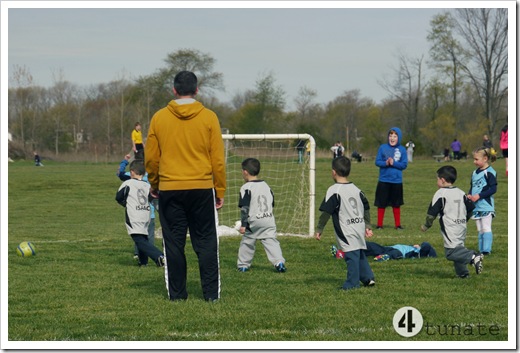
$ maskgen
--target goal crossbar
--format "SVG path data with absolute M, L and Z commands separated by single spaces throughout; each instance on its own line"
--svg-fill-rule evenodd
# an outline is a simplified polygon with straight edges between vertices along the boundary
M 309 184 L 308 201 L 309 216 L 308 225 L 308 236 L 314 235 L 315 221 L 315 156 L 316 144 L 314 138 L 309 134 L 303 134 L 221 134 L 225 142 L 238 140 L 251 141 L 265 141 L 288 140 L 300 140 L 309 141 L 309 145 L 308 159 L 309 167 L 308 174 Z M 226 154 L 227 152 L 227 146 L 226 148 Z

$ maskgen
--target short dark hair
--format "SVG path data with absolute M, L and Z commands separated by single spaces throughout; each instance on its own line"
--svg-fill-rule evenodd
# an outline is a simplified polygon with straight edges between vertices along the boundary
M 181 71 L 175 76 L 174 81 L 174 87 L 178 95 L 183 96 L 193 96 L 196 94 L 197 88 L 198 83 L 196 75 L 192 72 L 188 71 Z
M 146 171 L 143 162 L 139 160 L 135 160 L 130 164 L 129 169 L 129 170 L 134 172 L 136 174 L 141 176 L 145 174 Z
M 348 177 L 350 173 L 351 169 L 351 162 L 349 158 L 345 156 L 341 156 L 334 159 L 333 158 L 332 164 L 332 168 L 336 173 L 338 175 L 341 177 Z
M 449 166 L 444 166 L 438 169 L 437 172 L 437 176 L 440 178 L 444 178 L 447 182 L 451 184 L 455 183 L 455 182 L 457 178 L 457 171 L 455 167 L 451 166 L 447 165 Z
M 245 170 L 252 176 L 256 176 L 259 174 L 260 170 L 260 161 L 255 158 L 248 158 L 243 161 L 241 165 L 243 170 Z

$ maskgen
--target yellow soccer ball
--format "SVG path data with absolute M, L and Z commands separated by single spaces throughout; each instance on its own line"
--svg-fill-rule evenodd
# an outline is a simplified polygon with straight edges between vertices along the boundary
M 34 244 L 30 242 L 23 242 L 18 245 L 18 246 L 16 250 L 18 256 L 25 257 L 29 257 L 37 254 L 36 253 L 36 252 Z

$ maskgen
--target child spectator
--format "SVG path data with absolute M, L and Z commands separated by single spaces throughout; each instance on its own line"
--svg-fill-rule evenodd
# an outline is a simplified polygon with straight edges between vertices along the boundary
M 268 259 L 274 266 L 277 272 L 286 272 L 285 262 L 279 242 L 276 238 L 276 228 L 275 219 L 273 214 L 274 200 L 273 192 L 265 181 L 258 179 L 258 175 L 260 172 L 260 162 L 254 158 L 247 158 L 242 163 L 242 173 L 245 183 L 240 190 L 239 206 L 241 210 L 241 225 L 239 232 L 243 235 L 239 247 L 237 265 L 240 272 L 247 272 L 251 266 L 255 251 L 256 240 L 260 240 L 266 252 Z
M 453 185 L 457 178 L 457 172 L 455 168 L 451 166 L 444 166 L 437 170 L 437 185 L 439 189 L 434 195 L 427 212 L 425 223 L 420 227 L 423 232 L 429 229 L 432 225 L 435 219 L 439 216 L 440 229 L 444 241 L 445 255 L 448 260 L 453 262 L 456 275 L 460 278 L 467 278 L 469 275 L 467 264 L 474 265 L 477 275 L 481 273 L 483 268 L 483 255 L 472 250 L 467 249 L 464 244 L 467 231 L 467 221 L 470 217 L 474 206 L 461 189 L 458 188 Z
M 34 156 L 35 166 L 43 166 L 42 162 L 41 164 L 41 159 L 37 152 L 35 151 L 33 152 Z
M 497 181 L 496 172 L 490 164 L 496 160 L 496 152 L 490 148 L 481 147 L 473 152 L 474 163 L 478 168 L 472 173 L 471 186 L 468 194 L 468 198 L 475 203 L 475 207 L 472 217 L 476 222 L 478 233 L 478 237 L 479 251 L 486 255 L 491 252 L 493 237 L 491 225 L 492 225 L 492 219 L 495 215 L 494 200 L 494 195 L 497 190 Z
M 411 139 L 410 141 L 406 143 L 406 147 L 408 162 L 413 162 L 413 155 L 415 147 L 415 145 Z
M 369 203 L 363 192 L 347 179 L 351 170 L 351 160 L 343 156 L 332 160 L 332 174 L 335 184 L 329 187 L 320 208 L 321 214 L 315 235 L 316 239 L 320 240 L 324 228 L 331 216 L 333 221 L 334 231 L 339 250 L 343 251 L 347 267 L 347 277 L 341 289 L 348 290 L 360 287 L 360 282 L 367 286 L 375 285 L 374 275 L 364 252 L 366 248 L 365 237 L 372 237 L 372 232 L 370 222 Z
M 449 148 L 444 148 L 443 153 L 444 157 L 444 161 L 446 161 L 446 162 L 450 161 L 450 152 Z
M 491 140 L 490 140 L 488 135 L 486 134 L 484 135 L 483 136 L 483 146 L 490 149 L 493 148 L 493 144 Z
M 125 208 L 126 224 L 127 230 L 138 249 L 139 266 L 147 266 L 149 257 L 159 266 L 164 266 L 165 260 L 162 252 L 153 245 L 148 242 L 147 237 L 148 228 L 150 221 L 150 210 L 149 197 L 150 185 L 142 179 L 146 171 L 142 161 L 135 160 L 130 165 L 130 174 L 131 178 L 122 183 L 116 194 L 116 201 Z
M 133 148 L 135 159 L 142 160 L 144 160 L 144 151 L 145 145 L 143 141 L 141 128 L 141 124 L 138 122 L 136 122 L 134 130 L 132 132 L 132 140 Z
M 148 235 L 147 240 L 151 245 L 155 245 L 155 217 L 156 219 L 155 211 L 158 205 L 158 199 L 154 198 L 150 203 L 150 222 L 148 228 Z M 130 154 L 127 154 L 120 164 L 118 170 L 116 174 L 122 182 L 131 179 L 130 172 L 126 172 L 126 168 L 129 163 L 130 158 L 131 158 Z M 136 244 L 134 247 L 134 259 L 139 262 L 139 252 Z M 146 172 L 141 180 L 148 182 L 148 175 Z
M 399 230 L 403 229 L 401 222 L 400 206 L 404 204 L 403 195 L 402 171 L 407 168 L 408 161 L 406 150 L 400 143 L 402 139 L 402 134 L 400 128 L 394 127 L 388 131 L 388 142 L 379 147 L 375 162 L 375 165 L 379 167 L 379 177 L 375 197 L 375 205 L 378 209 L 377 225 L 377 229 L 382 229 L 386 207 L 391 206 L 393 211 L 395 229 Z

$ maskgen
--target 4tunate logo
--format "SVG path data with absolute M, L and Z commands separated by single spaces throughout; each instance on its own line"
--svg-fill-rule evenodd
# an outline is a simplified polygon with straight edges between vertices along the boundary
M 413 307 L 402 307 L 394 313 L 393 321 L 393 325 L 396 332 L 400 335 L 404 337 L 412 337 L 418 334 L 421 330 L 423 326 L 423 319 L 422 315 L 418 310 Z
M 480 323 L 476 324 L 462 324 L 438 325 L 427 322 L 425 326 L 425 334 L 429 336 L 436 335 L 447 336 L 475 336 L 498 335 L 500 330 L 499 326 L 495 324 L 488 325 Z M 422 315 L 416 308 L 408 306 L 397 310 L 393 318 L 393 325 L 396 332 L 403 337 L 412 337 L 416 335 L 422 330 L 424 322 Z

